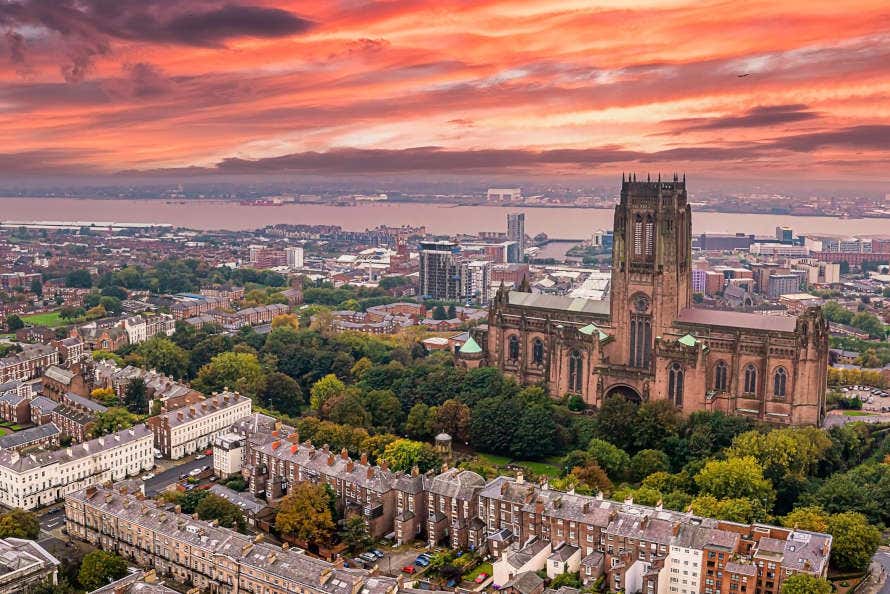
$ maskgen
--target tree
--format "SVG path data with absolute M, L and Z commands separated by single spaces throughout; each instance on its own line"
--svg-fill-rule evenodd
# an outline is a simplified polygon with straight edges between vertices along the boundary
M 466 442 L 469 438 L 469 429 L 471 413 L 470 408 L 466 405 L 455 399 L 448 399 L 441 405 L 437 407 L 434 425 L 434 432 L 439 433 L 443 432 L 451 435 L 454 440 L 461 442 Z
M 293 314 L 282 314 L 274 317 L 271 322 L 271 329 L 286 327 L 296 331 L 300 329 L 299 320 L 297 316 Z
M 354 555 L 367 549 L 373 544 L 373 540 L 368 531 L 367 525 L 361 515 L 353 514 L 346 518 L 340 536 L 341 541 L 346 545 L 350 554 Z
M 106 406 L 113 406 L 119 404 L 119 401 L 113 389 L 111 388 L 96 388 L 91 391 L 90 398 L 97 401 Z
M 638 405 L 619 395 L 612 395 L 606 399 L 597 415 L 597 436 L 610 442 L 627 452 L 635 450 L 637 413 Z
M 849 325 L 853 317 L 853 313 L 843 307 L 836 301 L 828 301 L 823 305 L 822 310 L 824 316 L 831 322 Z
M 828 532 L 833 538 L 831 557 L 832 564 L 841 571 L 865 571 L 868 566 L 880 543 L 880 531 L 875 527 L 869 524 L 867 519 L 864 515 L 854 512 L 845 512 L 830 516 L 828 520 Z
M 795 509 L 781 519 L 781 524 L 786 527 L 823 533 L 827 531 L 829 516 L 821 508 L 814 506 L 804 506 Z
M 780 590 L 781 594 L 831 594 L 833 590 L 830 582 L 824 578 L 812 576 L 807 574 L 794 574 L 786 578 L 783 582 Z
M 748 523 L 766 520 L 766 511 L 758 501 L 748 498 L 732 498 L 718 499 L 711 495 L 700 495 L 692 499 L 690 506 L 695 514 L 702 516 L 742 523 Z
M 306 482 L 300 482 L 293 485 L 289 493 L 281 500 L 275 521 L 275 527 L 283 535 L 293 537 L 299 541 L 317 544 L 328 544 L 334 532 L 335 526 L 329 503 L 329 497 L 323 485 Z
M 224 352 L 213 357 L 210 362 L 200 369 L 193 385 L 197 390 L 205 393 L 218 392 L 227 388 L 253 398 L 262 390 L 265 379 L 265 374 L 256 355 L 252 353 L 238 352 Z
M 139 417 L 131 413 L 126 409 L 122 407 L 112 407 L 98 414 L 91 431 L 92 437 L 97 437 L 116 432 L 116 431 L 129 428 L 139 421 Z
M 629 470 L 633 481 L 639 482 L 651 474 L 658 472 L 667 472 L 670 468 L 670 462 L 666 454 L 659 450 L 645 449 L 640 451 L 631 458 Z
M 266 379 L 263 389 L 260 393 L 258 400 L 264 406 L 273 410 L 289 416 L 298 416 L 305 403 L 305 398 L 298 382 L 283 373 L 273 371 Z
M 6 317 L 5 323 L 7 328 L 10 332 L 14 332 L 25 327 L 23 320 L 16 314 L 13 314 Z
M 196 506 L 195 511 L 201 520 L 217 520 L 221 526 L 228 528 L 236 527 L 238 531 L 244 532 L 246 528 L 246 521 L 243 513 L 239 507 L 233 503 L 213 493 L 209 493 Z
M 371 425 L 371 416 L 364 407 L 355 387 L 347 389 L 342 395 L 335 396 L 327 400 L 322 408 L 322 415 L 326 418 L 335 423 L 352 427 L 361 427 L 366 428 Z
M 450 304 L 448 307 L 447 312 L 447 319 L 453 319 L 457 317 L 457 315 L 456 308 L 454 304 Z
M 30 284 L 30 288 L 31 292 L 35 294 L 39 298 L 43 298 L 43 285 L 40 278 L 34 278 Z
M 695 477 L 695 481 L 703 493 L 719 499 L 745 498 L 757 501 L 766 511 L 771 509 L 775 494 L 771 482 L 763 477 L 763 470 L 752 455 L 739 458 L 730 458 L 726 460 L 709 460 Z
M 521 414 L 510 443 L 510 453 L 515 457 L 537 459 L 552 453 L 556 443 L 557 429 L 549 401 L 545 403 L 536 403 L 530 406 L 521 407 Z
M 849 324 L 868 333 L 871 338 L 883 338 L 885 334 L 885 328 L 883 322 L 874 314 L 867 312 L 858 312 L 853 317 Z
M 69 272 L 65 277 L 65 283 L 67 287 L 78 288 L 86 288 L 88 289 L 92 287 L 92 279 L 90 273 L 86 270 L 80 269 Z
M 335 396 L 341 395 L 345 392 L 346 388 L 345 384 L 334 374 L 327 374 L 313 384 L 310 390 L 310 407 L 315 410 L 320 410 L 327 400 Z
M 127 563 L 123 558 L 115 554 L 101 550 L 94 550 L 84 556 L 78 576 L 78 580 L 81 586 L 89 591 L 97 589 L 125 576 L 127 572 Z
M 445 309 L 442 305 L 437 305 L 434 309 L 431 317 L 435 320 L 444 320 L 448 319 L 447 313 Z
M 114 315 L 120 315 L 122 311 L 122 307 L 121 300 L 115 297 L 105 296 L 101 296 L 99 305 L 107 312 Z
M 519 403 L 515 398 L 500 396 L 482 399 L 472 409 L 470 425 L 471 444 L 477 449 L 491 453 L 502 455 L 509 455 L 513 446 L 513 439 L 522 413 Z
M 607 472 L 610 478 L 617 481 L 624 477 L 628 471 L 631 459 L 629 455 L 623 450 L 609 442 L 598 438 L 593 438 L 589 443 L 587 452 L 596 463 Z
M 405 430 L 409 437 L 414 439 L 425 440 L 430 439 L 433 435 L 434 427 L 437 414 L 436 407 L 430 407 L 422 402 L 414 405 L 410 410 L 407 416 L 405 424 Z
M 16 508 L 0 516 L 0 538 L 18 538 L 35 540 L 39 535 L 40 531 L 40 525 L 36 514 L 19 508 Z
M 440 466 L 441 460 L 430 445 L 421 442 L 405 439 L 397 439 L 385 447 L 383 457 L 388 463 L 390 468 L 395 471 L 408 471 L 416 465 L 422 473 Z
M 188 352 L 168 338 L 160 336 L 155 336 L 139 344 L 135 350 L 143 359 L 143 364 L 146 368 L 155 369 L 165 374 L 178 379 L 186 377 L 189 370 L 190 356 Z
M 634 445 L 638 449 L 663 449 L 664 441 L 674 435 L 678 434 L 679 430 L 683 423 L 682 417 L 676 407 L 667 400 L 655 400 L 640 405 L 636 412 L 636 424 L 634 433 L 635 441 Z
M 149 409 L 148 402 L 146 385 L 144 379 L 140 377 L 135 377 L 126 386 L 124 394 L 124 405 L 128 411 L 134 414 L 142 415 L 147 414 Z
M 371 390 L 364 393 L 362 397 L 362 403 L 364 407 L 371 415 L 371 424 L 378 429 L 384 431 L 392 433 L 396 432 L 401 423 L 403 414 L 400 399 L 390 390 Z
M 590 494 L 600 491 L 608 495 L 612 490 L 612 483 L 607 476 L 603 469 L 595 462 L 591 462 L 584 466 L 576 467 L 571 471 L 571 475 L 575 477 L 581 485 L 585 486 Z

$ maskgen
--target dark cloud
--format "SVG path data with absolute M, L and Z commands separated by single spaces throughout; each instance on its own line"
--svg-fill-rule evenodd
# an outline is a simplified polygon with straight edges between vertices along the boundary
M 39 27 L 58 34 L 62 40 L 62 53 L 69 59 L 59 67 L 68 82 L 79 82 L 89 73 L 94 57 L 109 53 L 113 40 L 143 41 L 153 43 L 170 43 L 192 46 L 219 47 L 227 40 L 242 37 L 274 38 L 306 32 L 314 23 L 286 10 L 254 5 L 245 2 L 212 0 L 194 0 L 190 2 L 166 0 L 8 0 L 0 4 L 0 27 L 20 37 L 19 29 L 26 27 Z M 23 42 L 16 46 L 22 62 L 25 58 Z
M 672 120 L 664 123 L 680 125 L 679 131 L 706 130 L 716 130 L 742 128 L 752 128 L 767 127 L 810 120 L 818 118 L 820 114 L 808 110 L 808 106 L 803 104 L 787 104 L 789 105 L 758 106 L 740 115 L 711 118 L 694 118 L 678 120 Z
M 837 130 L 794 135 L 773 141 L 770 145 L 777 148 L 800 152 L 807 152 L 824 148 L 835 148 L 890 151 L 890 125 L 860 125 Z
M 96 151 L 90 151 L 59 149 L 43 149 L 37 150 L 8 153 L 0 153 L 0 171 L 4 176 L 55 175 L 76 175 L 95 172 L 94 168 L 86 164 L 90 158 L 96 155 Z

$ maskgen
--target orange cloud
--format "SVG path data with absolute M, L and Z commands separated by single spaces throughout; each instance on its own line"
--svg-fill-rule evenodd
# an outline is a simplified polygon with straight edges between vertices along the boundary
M 289 171 L 450 171 L 455 173 L 499 170 L 600 172 L 650 162 L 713 173 L 728 169 L 753 175 L 777 169 L 832 176 L 887 177 L 890 76 L 890 9 L 885 0 L 750 2 L 658 0 L 604 2 L 491 0 L 347 0 L 304 2 L 277 0 L 118 0 L 8 0 L 0 10 L 0 143 L 0 173 L 112 173 L 120 170 L 263 173 Z

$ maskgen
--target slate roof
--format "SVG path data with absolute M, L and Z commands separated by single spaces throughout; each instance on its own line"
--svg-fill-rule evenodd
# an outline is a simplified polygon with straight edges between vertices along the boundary
M 686 308 L 681 310 L 676 321 L 677 324 L 688 324 L 738 328 L 753 330 L 783 332 L 793 333 L 796 328 L 797 318 L 787 316 L 771 315 L 702 309 L 698 308 Z
M 11 433 L 0 437 L 0 448 L 5 449 L 13 449 L 22 446 L 26 444 L 60 435 L 62 431 L 53 423 L 49 423 L 31 428 Z
M 485 486 L 485 480 L 475 472 L 452 468 L 438 475 L 433 478 L 430 484 L 429 492 L 440 495 L 465 500 L 471 499 L 477 491 Z
M 509 291 L 508 296 L 508 305 L 513 305 L 536 308 L 585 313 L 608 316 L 610 312 L 610 303 L 609 299 L 597 300 L 551 295 Z

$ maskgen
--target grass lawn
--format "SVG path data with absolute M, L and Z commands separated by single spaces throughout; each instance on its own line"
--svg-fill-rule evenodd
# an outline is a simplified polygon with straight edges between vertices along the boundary
M 515 461 L 514 464 L 526 468 L 536 475 L 544 475 L 553 478 L 559 477 L 560 472 L 560 468 L 557 464 L 556 466 L 546 462 L 528 461 Z
M 505 466 L 509 463 L 511 459 L 505 456 L 500 456 L 492 454 L 482 453 L 476 453 L 477 457 L 489 464 L 497 467 L 501 467 Z
M 20 425 L 15 424 L 10 427 L 13 431 L 20 431 L 20 430 L 24 429 L 24 427 Z
M 844 416 L 858 417 L 861 416 L 872 416 L 872 413 L 856 410 L 845 410 L 843 413 Z
M 481 573 L 485 573 L 490 577 L 493 573 L 493 569 L 492 564 L 487 562 L 481 564 L 466 574 L 464 574 L 463 579 L 467 581 L 473 581 Z
M 22 320 L 27 323 L 37 326 L 57 327 L 69 323 L 66 321 L 62 320 L 58 312 L 46 312 L 44 313 L 31 315 L 22 317 Z
M 0 436 L 6 435 L 8 432 L 6 429 L 0 428 Z

